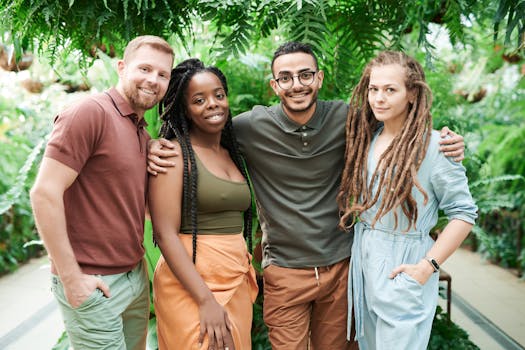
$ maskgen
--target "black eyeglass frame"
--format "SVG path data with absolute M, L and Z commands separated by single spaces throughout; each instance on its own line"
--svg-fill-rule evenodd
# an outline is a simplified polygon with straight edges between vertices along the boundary
M 310 86 L 315 80 L 315 75 L 320 71 L 303 71 L 299 73 L 294 75 L 289 75 L 285 76 L 291 78 L 290 83 L 291 81 L 291 86 L 284 88 L 281 85 L 280 80 L 284 77 L 276 78 L 274 79 L 282 90 L 287 90 L 292 89 L 295 81 L 296 76 L 300 84 L 304 86 Z M 312 75 L 312 79 L 309 83 L 305 84 L 301 79 L 301 74 L 305 74 L 303 73 L 311 73 Z

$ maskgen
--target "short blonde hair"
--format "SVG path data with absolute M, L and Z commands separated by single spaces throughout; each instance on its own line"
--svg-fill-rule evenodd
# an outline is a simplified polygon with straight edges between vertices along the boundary
M 143 46 L 149 46 L 157 50 L 170 54 L 173 58 L 174 54 L 173 50 L 169 44 L 166 40 L 160 37 L 151 35 L 142 35 L 144 36 L 139 36 L 129 42 L 125 49 L 124 54 L 123 60 L 127 62 L 134 54 L 137 50 Z

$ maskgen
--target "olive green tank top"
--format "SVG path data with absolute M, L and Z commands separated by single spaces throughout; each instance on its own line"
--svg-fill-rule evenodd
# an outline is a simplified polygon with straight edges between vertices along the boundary
M 241 182 L 227 180 L 218 177 L 213 174 L 206 168 L 195 153 L 196 165 L 198 170 L 197 191 L 197 228 L 198 234 L 237 234 L 242 232 L 244 220 L 243 219 L 243 212 L 248 209 L 251 201 L 251 197 L 248 185 L 245 181 Z M 191 220 L 189 215 L 182 215 L 180 233 L 192 233 Z

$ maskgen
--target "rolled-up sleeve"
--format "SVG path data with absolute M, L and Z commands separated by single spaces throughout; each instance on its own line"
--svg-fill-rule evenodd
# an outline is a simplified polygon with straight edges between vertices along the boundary
M 436 196 L 439 202 L 439 208 L 444 211 L 449 220 L 455 219 L 459 219 L 468 223 L 474 224 L 477 217 L 477 207 L 473 199 L 469 190 L 467 177 L 465 168 L 461 164 L 451 160 L 440 153 L 436 158 L 431 177 L 431 181 Z

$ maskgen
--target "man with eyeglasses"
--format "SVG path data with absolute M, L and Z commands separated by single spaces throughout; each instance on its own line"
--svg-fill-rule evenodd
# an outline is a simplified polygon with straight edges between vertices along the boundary
M 322 101 L 317 99 L 319 90 L 322 86 L 324 75 L 310 46 L 302 43 L 288 41 L 275 51 L 271 66 L 273 75 L 270 85 L 282 103 L 271 106 L 257 106 L 233 119 L 233 125 L 241 150 L 245 157 L 254 189 L 259 219 L 262 231 L 262 265 L 264 269 L 264 318 L 273 350 L 332 350 L 357 349 L 357 343 L 347 341 L 347 290 L 349 259 L 353 235 L 338 230 L 339 213 L 336 201 L 344 161 L 345 143 L 344 128 L 349 106 L 342 101 Z M 169 155 L 152 147 L 149 165 L 151 174 L 169 164 L 156 158 Z M 462 157 L 463 145 L 461 136 L 453 135 L 449 143 L 456 143 L 451 155 Z
M 274 54 L 271 66 L 274 78 L 269 82 L 281 104 L 268 107 L 258 106 L 234 119 L 235 132 L 246 160 L 254 188 L 262 233 L 262 265 L 264 269 L 264 319 L 269 331 L 270 341 L 274 350 L 307 349 L 308 342 L 314 350 L 351 349 L 351 343 L 346 341 L 347 309 L 347 288 L 348 268 L 352 235 L 341 231 L 337 228 L 339 217 L 336 196 L 344 163 L 345 141 L 344 126 L 349 106 L 341 101 L 318 101 L 318 92 L 323 83 L 324 73 L 319 67 L 315 56 L 308 45 L 290 41 L 279 47 Z

